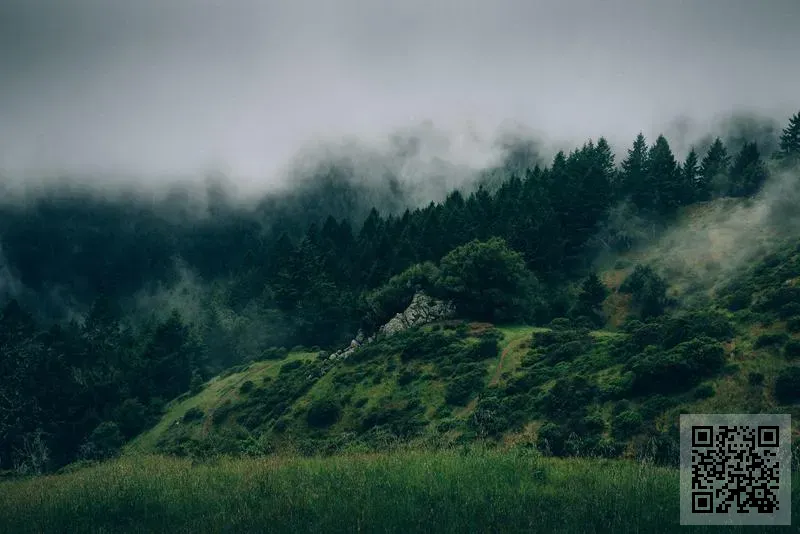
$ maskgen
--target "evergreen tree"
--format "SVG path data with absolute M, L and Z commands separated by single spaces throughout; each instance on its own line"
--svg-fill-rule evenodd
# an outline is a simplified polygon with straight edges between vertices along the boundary
M 727 191 L 727 184 L 730 160 L 727 150 L 718 136 L 701 162 L 699 179 L 698 184 L 698 200 L 703 201 L 710 200 L 714 193 L 721 193 Z
M 780 149 L 779 154 L 781 158 L 789 163 L 797 163 L 800 159 L 800 111 L 789 119 L 789 123 L 780 136 Z
M 690 204 L 699 198 L 699 181 L 700 177 L 698 156 L 693 146 L 681 167 L 682 185 L 683 194 L 681 199 L 683 204 Z
M 745 144 L 737 155 L 731 168 L 728 195 L 735 197 L 751 196 L 757 193 L 768 177 L 768 172 L 765 164 L 761 158 L 758 148 L 755 142 Z
M 672 214 L 681 203 L 681 198 L 683 194 L 682 181 L 675 158 L 667 141 L 663 135 L 659 135 L 655 143 L 650 149 L 648 157 L 647 181 L 649 192 L 646 203 L 637 205 L 641 208 L 658 212 L 664 215 Z
M 628 151 L 626 159 L 621 164 L 621 170 L 619 180 L 619 188 L 617 192 L 619 201 L 630 198 L 637 207 L 647 206 L 651 200 L 652 192 L 648 187 L 647 181 L 648 171 L 648 151 L 645 136 L 641 133 L 639 133 L 632 146 Z

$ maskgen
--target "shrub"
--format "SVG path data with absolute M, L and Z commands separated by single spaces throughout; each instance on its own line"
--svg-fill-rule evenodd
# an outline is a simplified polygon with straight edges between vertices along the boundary
M 795 333 L 800 332 L 800 316 L 794 316 L 796 317 L 789 318 L 786 323 L 786 328 L 788 332 Z
M 738 311 L 749 307 L 752 300 L 752 295 L 749 291 L 743 290 L 739 290 L 730 295 L 727 300 L 727 308 L 731 311 Z
M 445 401 L 451 405 L 464 405 L 470 399 L 473 394 L 483 386 L 485 372 L 481 369 L 476 369 L 466 374 L 458 376 L 448 383 L 445 393 Z
M 181 420 L 186 423 L 202 419 L 205 414 L 200 408 L 196 407 L 192 407 L 185 412 Z
M 404 386 L 409 384 L 418 378 L 419 376 L 417 372 L 409 369 L 404 371 L 399 375 L 397 383 L 401 386 Z
M 660 392 L 664 393 L 682 391 L 688 389 L 704 377 L 709 376 L 718 371 L 724 366 L 725 360 L 723 349 L 709 338 L 697 338 L 687 342 L 682 343 L 668 351 L 662 351 L 653 346 L 648 346 L 644 352 L 631 360 L 627 366 L 634 372 L 633 391 L 640 393 Z
M 124 437 L 129 438 L 134 436 L 144 429 L 148 422 L 147 409 L 138 399 L 127 399 L 118 407 L 116 417 L 120 430 Z
M 492 335 L 490 335 L 481 337 L 477 344 L 476 351 L 479 359 L 484 359 L 493 358 L 498 355 L 499 349 L 497 337 Z
M 565 453 L 566 431 L 561 427 L 551 422 L 547 422 L 541 426 L 538 432 L 536 444 L 538 449 L 543 452 L 551 454 L 555 456 L 563 456 Z
M 92 432 L 81 448 L 80 455 L 82 459 L 89 460 L 100 460 L 110 458 L 116 456 L 124 443 L 124 438 L 118 426 L 115 422 L 109 422 L 108 421 L 99 424 Z
M 279 374 L 285 374 L 297 369 L 301 367 L 304 363 L 300 360 L 295 360 L 290 362 L 283 364 L 280 368 Z
M 285 358 L 287 356 L 289 351 L 284 347 L 272 347 L 267 349 L 262 352 L 262 359 L 269 360 L 277 360 Z
M 642 416 L 637 411 L 631 410 L 625 410 L 612 418 L 611 425 L 613 435 L 620 439 L 626 439 L 639 432 L 642 426 L 643 422 Z
M 694 399 L 699 400 L 709 398 L 714 396 L 715 391 L 712 385 L 708 384 L 703 384 L 694 389 L 693 395 Z
M 793 366 L 785 369 L 780 372 L 776 378 L 775 383 L 775 394 L 776 400 L 782 404 L 791 404 L 800 401 L 800 367 Z
M 652 420 L 676 404 L 675 398 L 657 394 L 645 399 L 640 406 L 639 411 L 644 420 Z
M 748 375 L 748 383 L 752 386 L 757 386 L 763 384 L 764 380 L 764 375 L 759 372 L 750 372 Z
M 791 359 L 800 357 L 800 340 L 791 339 L 785 344 L 784 349 L 784 354 L 786 358 Z
M 308 410 L 306 419 L 309 426 L 321 428 L 327 427 L 338 421 L 341 411 L 339 404 L 328 399 L 313 401 Z
M 246 394 L 253 390 L 254 386 L 253 382 L 249 380 L 247 380 L 240 386 L 239 391 L 240 393 L 245 394 Z
M 782 345 L 788 341 L 789 337 L 786 333 L 780 332 L 782 333 L 769 333 L 763 334 L 758 337 L 754 343 L 754 348 L 758 349 L 768 347 L 773 347 L 777 346 Z
M 786 319 L 791 317 L 800 315 L 800 303 L 796 302 L 791 302 L 782 306 L 779 311 L 779 317 L 782 319 Z

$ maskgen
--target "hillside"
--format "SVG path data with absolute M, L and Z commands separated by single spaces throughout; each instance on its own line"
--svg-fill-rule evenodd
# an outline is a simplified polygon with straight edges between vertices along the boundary
M 320 454 L 385 450 L 401 443 L 422 448 L 448 447 L 478 440 L 534 446 L 556 455 L 643 456 L 669 464 L 676 462 L 678 413 L 789 413 L 799 418 L 795 372 L 800 354 L 800 299 L 793 289 L 800 274 L 800 242 L 785 244 L 747 269 L 740 269 L 690 304 L 673 299 L 666 314 L 639 321 L 631 305 L 632 295 L 619 289 L 637 265 L 658 260 L 668 247 L 660 240 L 650 250 L 636 250 L 599 275 L 609 292 L 602 306 L 608 320 L 606 330 L 589 327 L 583 320 L 557 319 L 546 327 L 497 325 L 459 320 L 438 322 L 380 339 L 355 351 L 349 359 L 331 364 L 325 354 L 296 352 L 279 361 L 261 361 L 233 369 L 207 383 L 201 393 L 173 400 L 161 422 L 128 445 L 127 453 L 165 453 L 203 457 L 218 452 L 237 454 L 282 453 Z M 695 233 L 709 224 L 697 208 L 685 216 Z M 706 217 L 718 217 L 718 204 L 706 206 Z M 681 289 L 670 283 L 665 293 L 679 297 Z

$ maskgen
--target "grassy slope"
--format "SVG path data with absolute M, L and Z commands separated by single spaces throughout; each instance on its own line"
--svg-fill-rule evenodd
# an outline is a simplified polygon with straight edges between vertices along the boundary
M 127 458 L 71 473 L 3 483 L 0 493 L 0 531 L 9 532 L 211 532 L 510 532 L 614 533 L 718 532 L 719 527 L 680 527 L 679 522 L 678 471 L 618 461 L 578 459 L 561 460 L 543 459 L 527 454 L 479 450 L 430 453 L 415 451 L 390 454 L 345 456 L 323 459 L 289 459 L 274 457 L 258 459 L 222 460 L 213 464 L 192 465 L 188 460 L 158 457 Z M 793 525 L 800 519 L 800 476 L 793 479 Z M 727 528 L 726 532 L 772 532 L 771 527 Z
M 262 382 L 267 377 L 273 377 L 277 376 L 280 366 L 288 362 L 298 360 L 305 361 L 315 358 L 317 353 L 290 353 L 286 358 L 278 361 L 267 361 L 255 362 L 234 373 L 224 376 L 220 375 L 210 380 L 201 392 L 193 396 L 183 396 L 176 399 L 166 407 L 166 411 L 159 423 L 149 430 L 143 433 L 126 445 L 125 452 L 132 453 L 154 452 L 158 440 L 172 425 L 183 424 L 180 420 L 189 409 L 197 408 L 207 414 L 205 421 L 213 415 L 215 409 L 228 400 L 235 403 L 240 397 L 239 388 L 245 381 Z M 208 425 L 197 428 L 198 432 L 208 431 Z

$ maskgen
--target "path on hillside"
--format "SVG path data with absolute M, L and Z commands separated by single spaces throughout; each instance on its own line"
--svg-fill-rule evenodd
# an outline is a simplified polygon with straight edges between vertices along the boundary
M 489 383 L 489 387 L 490 386 L 496 385 L 500 378 L 502 371 L 503 365 L 507 356 L 509 352 L 512 348 L 516 348 L 522 343 L 526 340 L 527 336 L 522 336 L 515 339 L 511 340 L 508 344 L 503 350 L 501 354 L 500 359 L 497 366 L 493 376 Z

